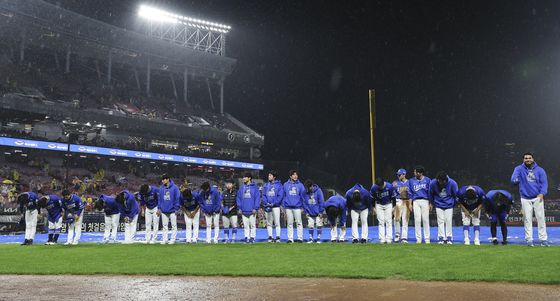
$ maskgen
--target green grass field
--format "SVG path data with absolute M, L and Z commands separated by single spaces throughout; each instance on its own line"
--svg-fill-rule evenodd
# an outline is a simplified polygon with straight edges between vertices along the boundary
M 110 245 L 82 244 L 77 246 L 49 246 L 37 245 L 26 247 L 15 245 L 0 245 L 0 274 L 112 274 L 230 276 L 324 277 L 458 281 L 494 281 L 553 284 L 560 284 L 560 248 L 527 247 L 523 245 L 496 246 L 432 245 L 379 245 L 375 244 L 361 245 L 342 244 L 302 245 L 271 244 L 197 245 Z

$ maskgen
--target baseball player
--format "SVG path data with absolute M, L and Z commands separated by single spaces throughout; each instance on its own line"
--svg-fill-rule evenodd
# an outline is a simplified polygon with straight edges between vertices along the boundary
M 222 212 L 222 221 L 224 229 L 224 243 L 233 243 L 236 239 L 237 230 L 238 226 L 238 216 L 237 197 L 238 191 L 234 188 L 232 180 L 227 180 L 225 190 L 222 194 L 223 205 Z
M 491 220 L 491 228 L 492 242 L 494 245 L 498 245 L 497 234 L 497 224 L 500 223 L 503 240 L 502 242 L 503 246 L 508 244 L 507 239 L 507 226 L 506 222 L 512 205 L 513 200 L 510 193 L 504 190 L 490 190 L 486 195 L 485 201 L 487 217 Z
M 395 242 L 408 243 L 408 227 L 410 215 L 412 211 L 412 202 L 409 197 L 408 184 L 408 180 L 406 177 L 407 170 L 401 168 L 397 172 L 397 180 L 394 181 L 392 185 L 393 185 L 395 192 L 396 204 L 394 212 Z
M 331 242 L 336 242 L 338 237 L 338 242 L 344 242 L 346 235 L 346 222 L 347 214 L 346 199 L 340 195 L 336 195 L 329 198 L 324 204 L 325 209 L 328 221 L 330 225 L 331 229 Z M 341 234 L 337 235 L 337 218 L 340 225 L 340 233 Z
M 256 236 L 256 215 L 260 205 L 260 192 L 258 187 L 252 180 L 252 176 L 250 172 L 246 172 L 243 177 L 243 184 L 240 188 L 237 195 L 237 208 L 241 211 L 244 228 L 245 243 L 254 243 Z
M 103 238 L 102 243 L 115 243 L 117 240 L 117 235 L 119 223 L 120 213 L 123 209 L 116 201 L 115 198 L 107 195 L 101 195 L 95 203 L 94 208 L 99 211 L 103 210 L 105 219 L 104 228 L 104 234 Z
M 385 181 L 380 177 L 378 177 L 375 182 L 370 191 L 374 201 L 378 220 L 378 235 L 380 243 L 385 244 L 391 244 L 393 239 L 392 232 L 392 225 L 393 205 L 395 202 L 395 194 L 393 186 L 389 183 Z
M 177 233 L 177 218 L 176 213 L 180 208 L 180 202 L 181 194 L 178 187 L 170 179 L 168 175 L 164 174 L 162 177 L 162 184 L 159 188 L 157 210 L 156 214 L 162 218 L 162 227 L 163 227 L 161 244 L 175 244 Z M 170 221 L 172 228 L 171 237 L 168 242 L 168 231 Z
M 262 196 L 262 203 L 265 213 L 268 236 L 268 242 L 272 243 L 273 242 L 279 243 L 281 230 L 280 221 L 280 208 L 284 195 L 284 190 L 281 182 L 277 179 L 278 173 L 272 169 L 268 174 L 268 182 L 264 184 Z M 276 235 L 274 240 L 273 237 L 273 224 L 275 227 Z
M 200 216 L 200 207 L 196 199 L 196 194 L 191 191 L 188 187 L 187 189 L 183 190 L 181 194 L 180 204 L 183 211 L 185 221 L 186 229 L 186 243 L 197 243 L 198 239 Z
M 464 235 L 464 245 L 470 245 L 470 229 L 471 221 L 474 228 L 474 245 L 480 245 L 480 217 L 481 209 L 485 200 L 485 192 L 478 186 L 470 185 L 468 186 L 464 186 L 459 189 L 458 196 L 458 204 L 461 209 Z
M 132 193 L 127 190 L 124 190 L 118 194 L 115 199 L 117 203 L 121 205 L 121 216 L 124 216 L 125 234 L 123 244 L 133 244 L 137 228 L 137 223 L 138 215 L 140 211 L 138 203 L 135 197 Z
M 366 189 L 360 184 L 356 184 L 350 189 L 346 193 L 347 207 L 350 212 L 351 217 L 352 221 L 352 236 L 353 238 L 352 243 L 366 243 L 368 239 L 368 215 L 372 208 L 372 198 L 370 192 Z M 360 220 L 362 227 L 361 240 L 359 239 L 358 226 L 358 220 Z
M 141 210 L 141 216 L 145 217 L 145 242 L 151 244 L 155 244 L 157 240 L 158 233 L 159 227 L 158 204 L 159 200 L 159 188 L 145 184 L 143 184 L 140 188 L 138 195 L 138 201 L 140 202 Z
M 219 233 L 219 221 L 221 209 L 221 205 L 222 199 L 220 192 L 214 187 L 210 186 L 209 182 L 205 182 L 201 185 L 201 189 L 197 196 L 197 200 L 201 210 L 205 217 L 206 227 L 206 243 L 212 243 L 210 242 L 218 243 Z M 214 225 L 214 233 L 213 242 L 211 239 L 212 225 Z
M 48 240 L 44 245 L 53 245 L 57 243 L 61 228 L 62 228 L 62 217 L 63 203 L 61 198 L 56 195 L 52 194 L 50 195 L 46 195 L 40 198 L 38 203 L 39 208 L 44 208 L 47 210 L 48 230 Z
M 525 153 L 523 156 L 523 163 L 515 168 L 511 178 L 512 184 L 519 186 L 525 232 L 525 237 L 528 246 L 533 246 L 533 240 L 532 219 L 534 211 L 538 226 L 538 235 L 542 246 L 548 246 L 544 206 L 544 197 L 547 193 L 548 186 L 546 173 L 544 169 L 536 164 L 532 153 Z
M 446 172 L 441 171 L 437 174 L 436 179 L 431 180 L 430 185 L 430 193 L 432 202 L 436 209 L 438 228 L 438 244 L 452 244 L 452 226 L 453 209 L 457 201 L 458 186 L 456 182 L 448 176 Z
M 85 205 L 81 198 L 75 194 L 71 194 L 68 190 L 64 190 L 62 193 L 63 202 L 65 213 L 68 232 L 67 241 L 64 245 L 78 245 L 81 235 L 83 217 Z
M 20 212 L 24 212 L 25 216 L 24 215 L 26 225 L 25 236 L 24 242 L 20 245 L 32 245 L 35 236 L 37 223 L 38 207 L 37 205 L 38 197 L 36 193 L 30 191 L 22 193 L 18 196 L 18 201 L 20 209 Z
M 298 178 L 298 172 L 292 169 L 289 173 L 289 180 L 285 182 L 283 186 L 284 192 L 284 197 L 282 202 L 282 206 L 286 212 L 287 224 L 287 243 L 294 243 L 293 225 L 295 220 L 297 227 L 297 243 L 303 243 L 303 226 L 302 222 L 303 192 L 305 189 L 303 185 Z
M 324 209 L 324 196 L 322 191 L 318 185 L 313 183 L 311 180 L 306 180 L 304 184 L 305 189 L 302 195 L 303 197 L 303 207 L 308 219 L 308 226 L 309 236 L 308 243 L 321 243 L 321 235 L 323 223 L 322 216 Z M 316 223 L 317 229 L 317 235 L 315 239 L 313 238 L 314 232 L 314 227 Z
M 425 171 L 423 166 L 416 166 L 414 169 L 414 177 L 408 180 L 408 190 L 410 198 L 412 199 L 415 224 L 415 229 L 416 243 L 418 244 L 422 243 L 422 225 L 424 228 L 424 240 L 426 244 L 430 244 L 430 236 L 429 213 L 431 209 L 430 196 L 429 191 L 430 179 L 424 175 Z

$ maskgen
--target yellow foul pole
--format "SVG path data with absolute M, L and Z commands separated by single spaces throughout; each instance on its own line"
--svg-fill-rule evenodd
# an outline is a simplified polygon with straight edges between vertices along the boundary
M 370 136 L 371 158 L 371 166 L 372 184 L 375 183 L 375 171 L 374 142 L 374 138 L 375 116 L 375 90 L 373 89 L 369 89 L 369 103 L 370 125 Z

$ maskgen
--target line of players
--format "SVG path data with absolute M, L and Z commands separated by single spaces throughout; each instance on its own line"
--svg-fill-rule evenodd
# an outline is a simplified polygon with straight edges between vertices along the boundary
M 507 244 L 507 230 L 506 221 L 513 201 L 511 193 L 504 190 L 491 190 L 487 193 L 475 185 L 462 186 L 459 190 L 457 183 L 444 172 L 439 172 L 434 180 L 425 177 L 423 166 L 417 166 L 411 179 L 406 178 L 406 170 L 399 168 L 395 182 L 389 183 L 378 177 L 369 191 L 358 183 L 347 191 L 345 197 L 334 195 L 326 201 L 319 186 L 308 179 L 303 183 L 299 181 L 297 171 L 290 171 L 288 181 L 283 184 L 278 180 L 278 174 L 274 171 L 268 172 L 268 181 L 261 192 L 248 172 L 243 177 L 243 184 L 238 191 L 234 189 L 232 182 L 226 182 L 226 190 L 222 193 L 205 181 L 199 190 L 179 189 L 167 175 L 163 175 L 161 187 L 142 185 L 136 195 L 125 189 L 115 196 L 101 195 L 93 208 L 105 212 L 105 229 L 103 243 L 115 242 L 119 218 L 124 215 L 125 229 L 124 243 L 133 243 L 139 214 L 144 216 L 146 225 L 145 243 L 155 244 L 157 240 L 160 216 L 163 224 L 161 244 L 174 244 L 177 236 L 177 213 L 182 212 L 185 219 L 187 243 L 197 243 L 200 214 L 204 215 L 206 222 L 206 243 L 218 243 L 220 215 L 224 226 L 224 242 L 236 241 L 239 214 L 242 218 L 245 243 L 254 243 L 256 236 L 256 213 L 262 207 L 265 213 L 269 242 L 280 242 L 280 206 L 285 209 L 287 221 L 287 243 L 303 242 L 302 212 L 308 219 L 309 242 L 320 243 L 323 223 L 322 215 L 326 214 L 331 230 L 331 241 L 345 241 L 347 214 L 352 218 L 352 243 L 366 243 L 368 239 L 368 214 L 376 213 L 379 224 L 379 243 L 393 243 L 393 222 L 395 226 L 395 242 L 408 243 L 408 224 L 411 211 L 414 215 L 416 243 L 422 243 L 422 231 L 425 244 L 430 244 L 429 212 L 435 207 L 437 218 L 439 244 L 451 244 L 453 240 L 452 227 L 452 215 L 455 205 L 461 208 L 465 244 L 470 244 L 470 225 L 474 227 L 474 245 L 480 245 L 480 215 L 483 207 L 491 223 L 492 242 L 498 245 L 496 225 L 500 225 L 503 238 L 502 244 Z M 79 244 L 84 204 L 78 196 L 65 190 L 60 198 L 56 195 L 46 195 L 39 198 L 34 192 L 27 192 L 19 195 L 19 202 L 25 210 L 26 230 L 24 245 L 33 244 L 38 211 L 46 207 L 48 214 L 48 244 L 56 244 L 64 217 L 68 227 L 68 238 L 66 244 Z M 525 220 L 525 233 L 528 246 L 532 246 L 532 212 L 527 211 L 526 201 L 530 201 L 538 205 L 534 207 L 539 226 L 539 238 L 542 245 L 548 246 L 542 199 L 547 190 L 546 173 L 532 161 L 532 154 L 524 154 L 524 163 L 516 168 L 512 176 L 512 183 L 519 185 Z M 297 237 L 294 241 L 294 222 L 297 228 Z M 361 238 L 358 229 L 358 222 L 361 222 Z

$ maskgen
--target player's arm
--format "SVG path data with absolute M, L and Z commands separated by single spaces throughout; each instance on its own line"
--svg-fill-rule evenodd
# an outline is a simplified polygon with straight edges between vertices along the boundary
M 511 179 L 511 183 L 514 185 L 518 185 L 520 181 L 520 173 L 518 167 L 516 167 L 513 172 Z
M 547 194 L 548 184 L 546 172 L 545 173 L 544 169 L 540 169 L 539 178 L 540 185 L 539 190 L 539 194 L 537 197 L 542 201 L 544 201 L 544 196 Z

